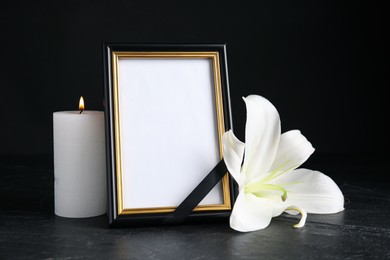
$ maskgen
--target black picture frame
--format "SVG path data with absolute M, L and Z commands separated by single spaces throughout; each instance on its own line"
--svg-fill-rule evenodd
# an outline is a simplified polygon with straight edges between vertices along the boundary
M 180 202 L 188 195 L 218 162 L 222 157 L 222 134 L 232 128 L 231 110 L 229 93 L 226 44 L 128 44 L 106 43 L 104 47 L 104 81 L 107 164 L 108 204 L 109 227 L 161 224 L 170 216 Z M 227 172 L 219 185 L 221 192 L 210 199 L 210 203 L 198 206 L 187 216 L 186 221 L 221 218 L 229 216 L 237 194 L 236 186 Z M 183 150 L 176 153 L 174 148 L 160 147 L 152 142 L 163 140 L 164 134 L 184 137 L 185 140 L 192 140 L 191 136 L 186 137 L 188 131 L 194 136 L 193 128 L 204 128 L 203 133 L 193 145 L 176 143 Z M 176 171 L 168 167 L 160 167 L 166 170 L 152 170 L 167 162 L 165 148 L 173 154 L 172 165 L 180 164 L 172 180 L 164 176 Z M 176 158 L 188 153 L 192 155 L 202 155 L 218 149 L 218 154 L 212 155 L 213 160 L 194 156 L 195 165 Z M 197 146 L 204 136 L 216 140 L 215 144 L 205 148 L 200 152 L 190 152 L 193 146 Z M 192 176 L 182 175 L 184 171 L 195 172 L 198 167 L 203 171 L 192 180 Z M 160 122 L 151 136 L 143 132 L 153 127 L 155 123 Z M 204 124 L 197 111 L 201 109 L 203 114 L 210 124 Z M 192 127 L 183 127 L 183 121 L 199 122 Z M 161 120 L 165 115 L 172 123 L 166 124 Z M 192 89 L 191 94 L 181 90 L 187 87 Z M 187 190 L 182 187 L 190 182 L 192 187 Z M 173 203 L 180 190 L 179 203 Z M 196 105 L 200 100 L 203 105 L 197 109 Z M 179 112 L 175 121 L 177 109 L 190 112 Z M 213 115 L 209 115 L 210 108 L 214 106 Z M 164 87 L 169 89 L 164 97 Z M 144 192 L 150 185 L 152 190 Z M 162 148 L 159 154 L 154 150 Z M 150 157 L 146 151 L 153 151 Z M 163 135 L 155 134 L 161 130 Z M 149 195 L 153 192 L 158 195 Z M 177 99 L 182 100 L 176 104 Z M 172 108 L 170 103 L 175 103 Z M 178 183 L 179 178 L 183 183 Z M 137 168 L 137 162 L 141 165 Z M 149 120 L 144 118 L 154 118 Z

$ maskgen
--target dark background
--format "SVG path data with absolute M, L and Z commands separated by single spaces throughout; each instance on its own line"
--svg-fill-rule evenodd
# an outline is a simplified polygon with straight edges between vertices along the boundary
M 371 1 L 347 3 L 343 1 L 177 1 L 70 1 L 49 0 L 45 1 L 8 1 L 0 6 L 1 42 L 0 74 L 1 98 L 0 155 L 52 155 L 52 112 L 77 109 L 79 96 L 84 95 L 87 109 L 103 110 L 103 83 L 102 42 L 148 43 L 227 43 L 230 86 L 234 128 L 239 138 L 244 141 L 245 107 L 241 97 L 251 94 L 260 94 L 272 101 L 281 115 L 283 131 L 299 128 L 312 143 L 318 154 L 388 154 L 388 97 L 387 93 L 388 81 L 387 43 L 384 37 L 390 31 L 384 25 L 389 11 L 382 2 Z

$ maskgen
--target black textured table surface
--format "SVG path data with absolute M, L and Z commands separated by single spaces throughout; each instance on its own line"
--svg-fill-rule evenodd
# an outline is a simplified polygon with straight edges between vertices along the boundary
M 188 224 L 179 226 L 161 227 L 146 227 L 119 229 L 107 229 L 107 216 L 82 219 L 68 219 L 55 216 L 53 212 L 53 168 L 51 156 L 21 157 L 1 156 L 0 161 L 0 259 L 390 259 L 390 194 L 386 177 L 389 171 L 386 167 L 386 156 L 369 156 L 315 155 L 303 166 L 322 171 L 334 179 L 339 185 L 344 194 L 346 200 L 344 212 L 332 215 L 309 215 L 305 227 L 301 229 L 295 229 L 291 226 L 296 223 L 299 217 L 284 214 L 273 219 L 269 227 L 260 231 L 249 233 L 240 233 L 230 229 L 227 220 L 214 223 Z

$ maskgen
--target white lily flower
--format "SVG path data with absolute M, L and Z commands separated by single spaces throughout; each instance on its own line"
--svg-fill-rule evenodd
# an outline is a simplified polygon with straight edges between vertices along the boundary
M 306 169 L 296 169 L 307 160 L 314 151 L 310 142 L 303 136 L 299 130 L 294 130 L 281 134 L 279 114 L 274 106 L 266 99 L 257 95 L 251 95 L 244 99 L 247 110 L 247 117 L 245 137 L 246 143 L 239 141 L 230 130 L 223 135 L 223 152 L 224 160 L 230 173 L 238 184 L 239 193 L 230 217 L 230 226 L 237 231 L 246 232 L 262 229 L 268 226 L 272 218 L 278 216 L 284 212 L 295 214 L 301 213 L 302 219 L 294 227 L 303 227 L 306 220 L 306 213 L 327 214 L 341 212 L 344 208 L 344 199 L 343 194 L 331 178 L 319 172 Z

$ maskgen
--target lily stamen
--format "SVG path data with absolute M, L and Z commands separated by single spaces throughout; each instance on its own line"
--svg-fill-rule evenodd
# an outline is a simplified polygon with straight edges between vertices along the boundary
M 253 183 L 245 186 L 245 192 L 250 193 L 256 194 L 261 193 L 265 190 L 274 190 L 282 192 L 282 196 L 281 197 L 282 201 L 285 201 L 287 198 L 287 190 L 280 186 L 275 185 L 271 184 L 265 184 L 261 183 L 257 182 L 259 183 Z
M 286 162 L 273 171 L 268 174 L 269 175 L 260 181 L 264 182 L 268 182 L 286 173 L 291 171 L 291 170 L 296 168 L 299 165 L 294 165 L 286 169 L 282 170 L 279 169 L 283 167 L 289 162 Z
M 293 206 L 291 206 L 286 209 L 287 210 L 293 210 L 299 212 L 301 214 L 301 218 L 299 222 L 299 223 L 296 224 L 292 227 L 296 228 L 300 228 L 304 226 L 306 221 L 307 216 L 307 212 L 303 209 Z

